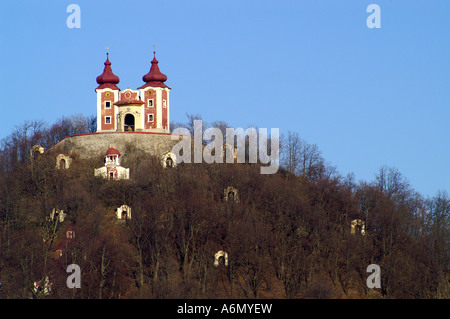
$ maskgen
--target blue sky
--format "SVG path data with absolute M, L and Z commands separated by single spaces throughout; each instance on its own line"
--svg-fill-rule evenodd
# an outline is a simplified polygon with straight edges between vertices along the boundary
M 326 160 L 336 167 L 343 176 L 352 171 L 358 180 L 372 181 L 382 165 L 397 167 L 419 193 L 432 196 L 439 190 L 450 190 L 450 80 L 450 0 L 370 0 L 303 0 L 287 1 L 243 0 L 99 1 L 55 0 L 33 1 L 1 0 L 0 5 L 0 75 L 1 116 L 0 138 L 7 136 L 15 126 L 27 120 L 41 119 L 51 123 L 62 116 L 74 114 L 94 115 L 96 111 L 95 78 L 102 73 L 108 45 L 113 72 L 120 77 L 119 87 L 135 89 L 143 84 L 142 76 L 148 72 L 155 44 L 161 71 L 169 77 L 167 83 L 171 88 L 171 121 L 185 122 L 185 113 L 202 114 L 204 121 L 224 120 L 232 127 L 258 126 L 264 128 L 279 128 L 280 132 L 295 131 L 310 143 L 317 144 Z M 366 7 L 373 2 L 381 7 L 381 29 L 368 29 Z M 67 8 L 72 2 L 81 8 L 81 29 L 71 29 L 66 26 Z

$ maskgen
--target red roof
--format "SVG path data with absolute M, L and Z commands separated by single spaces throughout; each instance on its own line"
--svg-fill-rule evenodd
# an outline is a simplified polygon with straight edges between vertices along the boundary
M 120 155 L 120 152 L 116 149 L 111 147 L 111 148 L 108 149 L 105 155 Z
M 111 67 L 111 63 L 109 60 L 109 53 L 107 53 L 107 59 L 105 63 L 103 64 L 105 65 L 103 73 L 96 78 L 96 80 L 99 85 L 96 89 L 99 89 L 108 88 L 116 90 L 120 90 L 117 86 L 117 85 L 120 81 L 119 77 L 115 75 L 112 71 Z
M 169 87 L 165 84 L 161 82 L 157 81 L 150 81 L 152 82 L 148 82 L 140 87 L 137 88 L 139 89 L 143 89 L 147 87 L 158 87 L 169 88 L 170 90 L 170 87 Z
M 120 100 L 116 102 L 115 101 L 114 105 L 119 105 L 136 104 L 144 104 L 146 103 L 141 100 Z
M 160 62 L 157 60 L 155 56 L 155 51 L 154 54 L 154 58 L 151 62 L 151 66 L 150 70 L 147 74 L 143 76 L 143 81 L 147 83 L 145 84 L 138 88 L 138 89 L 142 89 L 150 86 L 153 87 L 169 87 L 163 83 L 167 80 L 167 76 L 160 72 L 158 64 Z

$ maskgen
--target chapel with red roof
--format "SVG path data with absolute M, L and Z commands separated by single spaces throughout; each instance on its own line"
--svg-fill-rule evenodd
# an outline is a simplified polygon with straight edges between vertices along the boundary
M 156 57 L 155 51 L 149 72 L 142 77 L 144 83 L 135 90 L 128 88 L 122 91 L 118 86 L 120 80 L 118 76 L 113 73 L 108 52 L 104 67 L 103 73 L 96 78 L 98 86 L 95 90 L 97 94 L 97 132 L 170 132 L 169 121 L 169 93 L 171 88 L 166 85 L 167 76 L 160 71 Z
M 120 151 L 114 148 L 115 147 L 110 147 L 105 154 L 104 166 L 96 169 L 94 169 L 94 175 L 102 177 L 105 179 L 114 180 L 125 179 L 129 179 L 129 168 L 125 168 L 121 166 L 120 161 L 120 155 L 121 157 Z

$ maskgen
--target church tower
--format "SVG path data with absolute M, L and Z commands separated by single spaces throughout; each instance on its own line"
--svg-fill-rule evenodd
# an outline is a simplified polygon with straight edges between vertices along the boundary
M 96 80 L 99 85 L 95 90 L 97 94 L 97 132 L 108 131 L 117 131 L 117 111 L 114 104 L 119 98 L 119 93 L 120 89 L 117 85 L 121 79 L 112 72 L 111 63 L 109 60 L 109 53 L 107 53 L 107 58 L 104 64 L 105 66 L 102 74 L 97 77 Z
M 171 89 L 163 82 L 167 81 L 167 76 L 162 73 L 161 72 L 158 65 L 159 61 L 157 60 L 154 51 L 154 57 L 151 63 L 151 67 L 148 73 L 143 76 L 143 80 L 145 84 L 139 87 L 141 98 L 144 102 L 145 123 L 144 124 L 145 130 L 154 130 L 164 132 L 170 132 L 169 122 L 170 124 L 169 113 L 169 93 Z

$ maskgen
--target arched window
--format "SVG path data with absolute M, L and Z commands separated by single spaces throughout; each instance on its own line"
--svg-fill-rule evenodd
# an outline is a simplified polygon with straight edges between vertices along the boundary
M 223 266 L 228 266 L 228 255 L 226 252 L 222 251 L 218 251 L 214 256 L 215 260 L 214 261 L 214 266 L 217 267 L 221 264 L 225 265 Z
M 226 201 L 235 202 L 239 202 L 238 192 L 237 189 L 231 186 L 228 186 L 224 191 L 224 200 Z
M 162 154 L 161 160 L 161 164 L 163 167 L 164 168 L 174 168 L 176 165 L 176 158 L 174 154 L 170 152 L 163 155 Z
M 127 205 L 123 205 L 119 207 L 118 207 L 116 211 L 116 215 L 117 219 L 125 221 L 131 219 L 131 207 L 130 207 Z
M 359 219 L 356 219 L 351 222 L 351 233 L 354 234 L 360 233 L 360 234 L 364 235 L 365 233 L 365 225 L 364 221 Z
M 173 161 L 171 157 L 169 157 L 171 156 L 167 157 L 166 162 L 166 167 L 172 168 L 173 166 Z
M 72 160 L 69 155 L 63 154 L 59 154 L 56 158 L 56 168 L 59 169 L 67 169 L 69 168 L 72 161 Z

